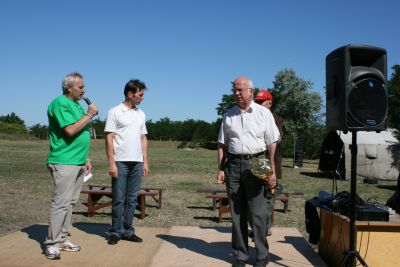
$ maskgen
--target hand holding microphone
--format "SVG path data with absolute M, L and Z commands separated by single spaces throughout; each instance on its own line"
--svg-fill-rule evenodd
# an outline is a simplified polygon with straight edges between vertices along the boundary
M 82 97 L 84 101 L 85 101 L 88 106 L 92 104 L 92 103 L 89 99 L 88 97 L 84 96 Z
M 84 96 L 82 98 L 86 103 L 88 105 L 87 114 L 91 119 L 98 114 L 98 110 L 96 106 L 90 101 L 88 97 Z

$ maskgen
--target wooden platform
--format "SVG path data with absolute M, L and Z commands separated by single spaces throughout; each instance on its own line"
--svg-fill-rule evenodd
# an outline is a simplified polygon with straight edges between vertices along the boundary
M 397 214 L 390 217 L 390 221 L 356 221 L 355 225 L 356 229 L 355 238 L 356 249 L 369 266 L 379 267 L 394 266 L 398 266 L 398 257 L 400 254 L 400 215 Z M 350 222 L 347 217 L 336 213 L 329 212 L 324 209 L 320 209 L 321 215 L 321 233 L 318 251 L 321 256 L 329 266 L 339 266 L 344 255 L 344 251 L 349 249 L 349 236 Z M 358 261 L 358 266 L 361 266 Z
M 193 226 L 174 226 L 170 228 L 136 227 L 136 233 L 144 239 L 144 243 L 136 243 L 121 241 L 115 246 L 108 245 L 106 240 L 108 236 L 107 232 L 110 226 L 108 224 L 76 223 L 71 230 L 72 240 L 82 246 L 82 250 L 78 252 L 61 252 L 61 259 L 56 261 L 48 260 L 42 253 L 41 245 L 45 239 L 47 232 L 47 225 L 37 224 L 0 238 L 0 266 L 15 267 L 23 267 L 40 266 L 44 267 L 55 266 L 59 267 L 70 266 L 79 266 L 83 267 L 100 266 L 167 267 L 174 266 L 181 267 L 230 266 L 233 260 L 230 241 L 231 237 L 230 227 L 204 228 Z M 268 237 L 271 255 L 271 261 L 268 266 L 291 267 L 326 266 L 319 257 L 295 228 L 274 228 L 272 237 Z M 255 254 L 254 243 L 249 241 L 251 256 L 247 266 L 252 266 L 255 261 Z

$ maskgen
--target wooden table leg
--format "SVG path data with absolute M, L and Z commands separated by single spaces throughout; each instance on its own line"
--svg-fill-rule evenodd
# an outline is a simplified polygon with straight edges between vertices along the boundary
M 140 219 L 144 219 L 145 217 L 145 195 L 141 195 L 140 198 L 140 211 L 141 209 Z
M 215 211 L 217 207 L 217 202 L 219 201 L 215 198 L 212 199 L 213 205 L 213 211 Z M 216 192 L 211 193 L 214 195 L 216 195 Z
M 159 189 L 159 194 L 158 205 L 158 209 L 161 209 L 162 205 L 162 191 L 163 190 Z
M 92 217 L 94 214 L 95 209 L 94 208 L 94 203 L 92 198 L 92 194 L 88 193 L 87 201 L 88 217 Z

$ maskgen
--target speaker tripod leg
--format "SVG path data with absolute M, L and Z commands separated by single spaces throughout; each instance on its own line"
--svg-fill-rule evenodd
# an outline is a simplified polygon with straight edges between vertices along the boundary
M 359 253 L 356 249 L 355 237 L 356 237 L 355 209 L 356 201 L 356 174 L 357 160 L 356 162 L 357 156 L 357 132 L 353 130 L 352 135 L 351 158 L 351 195 L 350 208 L 349 243 L 349 250 L 344 252 L 344 256 L 340 266 L 351 267 L 356 267 L 356 259 L 358 259 L 362 266 L 369 267 L 364 260 L 359 254 Z
M 362 266 L 367 267 L 368 267 L 367 263 L 365 261 L 360 255 L 358 251 L 346 251 L 345 253 L 344 251 L 344 256 L 341 262 L 340 266 L 343 267 L 355 267 L 356 265 L 356 259 L 359 261 Z

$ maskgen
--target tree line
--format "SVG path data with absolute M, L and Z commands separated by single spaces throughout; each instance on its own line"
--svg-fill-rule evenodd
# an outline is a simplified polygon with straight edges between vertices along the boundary
M 274 97 L 272 111 L 280 116 L 283 122 L 283 156 L 292 158 L 294 151 L 294 141 L 300 141 L 303 145 L 305 158 L 318 158 L 321 143 L 327 132 L 324 121 L 325 113 L 321 111 L 323 102 L 321 96 L 317 93 L 312 91 L 312 82 L 299 77 L 293 69 L 283 69 L 277 73 L 271 88 L 255 88 L 255 95 L 261 89 L 268 89 Z M 216 142 L 222 117 L 225 112 L 235 104 L 233 95 L 230 93 L 222 95 L 221 102 L 216 106 L 217 117 L 214 122 L 208 122 L 201 120 L 188 119 L 184 121 L 174 121 L 167 117 L 161 119 L 157 121 L 148 120 L 146 124 L 148 131 L 148 140 L 160 140 L 183 141 L 189 142 L 193 146 L 201 146 L 210 147 Z M 392 66 L 393 73 L 387 82 L 388 94 L 388 123 L 390 128 L 397 129 L 398 139 L 400 138 L 399 132 L 400 128 L 400 77 L 400 65 Z M 23 135 L 27 133 L 24 121 L 13 112 L 0 118 L 0 134 L 16 134 Z M 30 134 L 40 139 L 48 139 L 48 126 L 36 124 L 29 128 Z M 104 132 L 105 120 L 98 118 L 92 121 L 91 125 L 98 138 L 103 138 Z M 228 87 L 226 92 L 231 92 Z
M 202 120 L 198 120 L 188 119 L 184 121 L 174 121 L 167 117 L 165 117 L 157 121 L 147 120 L 146 125 L 148 132 L 147 139 L 152 140 L 158 140 L 163 141 L 167 140 L 174 141 L 186 141 L 194 143 L 200 143 L 216 141 L 219 129 L 219 123 L 215 122 L 210 123 Z M 91 124 L 98 138 L 103 138 L 106 120 L 94 119 Z

